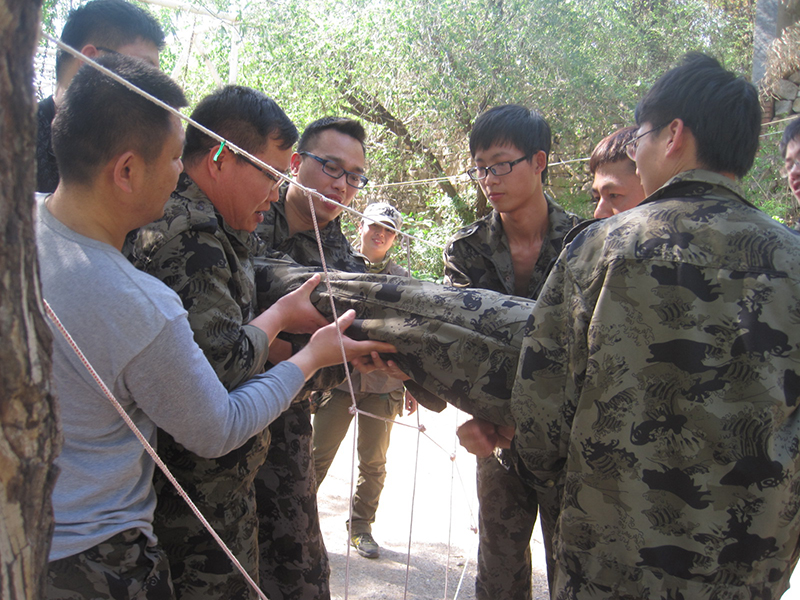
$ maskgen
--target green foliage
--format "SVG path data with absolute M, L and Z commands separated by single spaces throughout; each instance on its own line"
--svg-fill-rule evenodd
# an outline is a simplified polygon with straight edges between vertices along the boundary
M 618 127 L 632 123 L 635 104 L 653 82 L 688 50 L 700 50 L 717 56 L 729 68 L 746 74 L 751 68 L 754 0 L 629 0 L 369 0 L 355 0 L 314 3 L 303 0 L 185 0 L 212 15 L 221 11 L 238 15 L 236 26 L 218 18 L 148 4 L 168 33 L 168 46 L 162 54 L 162 67 L 185 87 L 192 104 L 228 80 L 232 68 L 238 68 L 237 82 L 265 91 L 279 102 L 300 128 L 323 115 L 340 114 L 360 118 L 368 130 L 368 175 L 373 183 L 357 199 L 358 204 L 386 199 L 406 213 L 409 229 L 441 246 L 454 230 L 476 218 L 476 185 L 459 178 L 470 164 L 467 141 L 474 119 L 489 106 L 512 102 L 538 108 L 550 122 L 555 137 L 550 162 L 586 157 L 598 140 Z M 792 223 L 797 217 L 795 203 L 779 176 L 769 141 L 745 182 L 750 198 L 760 198 L 767 211 Z M 551 184 L 557 201 L 569 210 L 588 217 L 593 211 L 585 188 L 589 178 L 583 162 L 553 168 Z M 440 251 L 415 241 L 413 270 L 430 279 L 441 277 Z M 44 0 L 44 28 L 53 27 L 78 0 Z M 448 175 L 449 182 L 381 188 L 382 183 L 407 182 Z

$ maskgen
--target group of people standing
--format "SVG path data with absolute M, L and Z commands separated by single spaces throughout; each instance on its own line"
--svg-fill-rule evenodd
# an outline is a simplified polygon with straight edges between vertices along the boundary
M 371 532 L 383 484 L 391 423 L 403 410 L 446 400 L 474 415 L 458 431 L 463 446 L 478 456 L 480 527 L 477 598 L 531 598 L 530 536 L 537 517 L 542 520 L 552 598 L 777 598 L 786 588 L 798 554 L 800 433 L 795 424 L 800 358 L 800 244 L 795 233 L 752 208 L 735 185 L 753 163 L 762 119 L 755 88 L 704 55 L 691 55 L 657 82 L 637 107 L 636 125 L 614 133 L 597 145 L 590 160 L 597 220 L 585 221 L 561 208 L 545 189 L 552 133 L 542 114 L 518 105 L 497 106 L 478 116 L 470 136 L 471 175 L 494 208 L 488 216 L 455 233 L 445 250 L 445 287 L 413 280 L 389 255 L 403 216 L 388 203 L 367 206 L 356 250 L 343 235 L 339 214 L 367 184 L 365 129 L 354 119 L 324 116 L 300 133 L 281 107 L 257 89 L 229 85 L 200 100 L 190 117 L 228 141 L 221 143 L 162 109 L 65 53 L 58 54 L 56 94 L 39 105 L 37 228 L 43 295 L 185 490 L 268 598 L 330 598 L 329 569 L 315 496 L 352 419 L 350 393 L 342 388 L 341 351 L 318 270 L 326 262 L 344 330 L 359 316 L 357 340 L 344 336 L 345 354 L 362 371 L 354 377 L 357 407 L 387 420 L 359 418 L 359 483 L 349 524 L 352 545 L 366 558 L 380 556 Z M 56 521 L 46 591 L 47 598 L 255 598 L 254 592 L 149 457 L 58 334 L 53 367 L 65 439 L 53 501 Z M 165 35 L 149 13 L 122 0 L 93 0 L 70 14 L 62 40 L 174 108 L 187 104 L 181 88 L 156 68 Z M 800 197 L 800 126 L 789 125 L 781 147 L 792 191 Z M 280 181 L 282 172 L 325 198 Z M 275 170 L 266 169 L 233 148 L 242 148 Z

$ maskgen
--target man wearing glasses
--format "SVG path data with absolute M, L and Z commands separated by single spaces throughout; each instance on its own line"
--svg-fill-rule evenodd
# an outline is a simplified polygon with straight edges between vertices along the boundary
M 538 112 L 518 105 L 506 105 L 492 108 L 477 119 L 470 136 L 470 150 L 475 166 L 467 171 L 480 185 L 493 209 L 490 214 L 456 233 L 445 248 L 445 279 L 447 284 L 462 288 L 481 288 L 535 300 L 552 262 L 560 253 L 565 234 L 581 219 L 563 210 L 544 189 L 551 141 L 550 126 Z M 509 465 L 510 433 L 476 417 L 459 428 L 460 443 L 477 456 L 477 484 L 479 504 L 479 541 L 476 598 L 482 600 L 500 598 L 528 600 L 532 593 L 530 540 L 537 517 L 539 502 L 536 491 L 526 485 Z M 543 506 L 542 522 L 548 565 L 550 561 L 550 542 L 554 521 Z
M 158 22 L 149 12 L 124 0 L 93 0 L 69 12 L 60 40 L 90 58 L 95 59 L 109 53 L 131 56 L 158 68 L 160 50 L 165 46 L 165 35 Z M 51 140 L 52 121 L 68 87 L 83 62 L 59 48 L 56 58 L 56 70 L 57 86 L 54 94 L 39 103 L 37 114 L 37 191 L 49 193 L 54 192 L 59 180 L 59 175 Z
M 259 568 L 262 588 L 271 600 L 292 599 L 325 599 L 330 597 L 328 560 L 319 524 L 312 453 L 312 431 L 309 402 L 296 402 L 270 426 L 272 439 L 268 456 L 256 479 L 260 548 Z M 294 185 L 281 186 L 280 197 L 256 230 L 268 248 L 287 255 L 301 265 L 319 267 L 321 262 L 314 225 L 315 219 L 320 232 L 326 263 L 329 268 L 354 273 L 366 273 L 365 257 L 355 252 L 343 233 L 340 224 L 341 205 L 349 206 L 356 195 L 367 183 L 365 168 L 364 127 L 355 120 L 338 117 L 326 117 L 310 123 L 302 134 L 295 153 L 291 157 L 291 171 L 299 184 L 315 190 L 338 204 L 313 197 L 310 203 L 304 192 Z M 315 388 L 322 392 L 341 383 L 340 379 L 326 382 L 317 381 Z M 274 347 L 273 357 L 287 358 L 292 349 Z
M 278 196 L 278 177 L 189 125 L 183 153 L 184 170 L 160 220 L 139 230 L 129 254 L 134 265 L 163 281 L 180 294 L 196 340 L 226 388 L 233 389 L 264 370 L 268 355 L 273 364 L 280 362 L 271 355 L 269 335 L 255 308 L 253 256 L 260 252 L 258 236 L 252 234 Z M 267 453 L 270 433 L 266 429 L 232 453 L 218 459 L 205 459 L 187 450 L 167 434 L 159 431 L 159 449 L 167 465 L 253 578 L 258 582 L 258 546 L 254 478 Z M 155 517 L 155 530 L 170 559 L 177 598 L 251 599 L 257 597 L 169 483 L 159 472 L 155 479 L 158 502 Z M 229 86 L 204 98 L 192 113 L 192 118 L 281 172 L 287 171 L 298 130 L 280 107 L 263 93 L 241 86 Z M 310 323 L 326 324 L 318 313 L 309 314 Z

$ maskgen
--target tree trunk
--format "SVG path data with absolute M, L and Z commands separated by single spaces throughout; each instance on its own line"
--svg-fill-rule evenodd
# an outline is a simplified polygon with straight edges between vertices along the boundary
M 39 599 L 42 595 L 53 522 L 50 497 L 55 478 L 53 460 L 58 449 L 58 433 L 54 400 L 50 390 L 50 332 L 42 315 L 33 225 L 34 157 L 35 129 L 33 87 L 33 56 L 38 36 L 40 0 L 0 0 L 0 43 L 3 47 L 4 60 L 0 62 L 0 563 L 0 597 L 10 599 Z

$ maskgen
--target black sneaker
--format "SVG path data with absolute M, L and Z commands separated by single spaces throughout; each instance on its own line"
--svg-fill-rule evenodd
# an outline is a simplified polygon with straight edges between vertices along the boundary
M 351 544 L 361 556 L 372 559 L 379 557 L 380 552 L 380 548 L 370 533 L 361 533 L 355 534 L 351 537 Z

